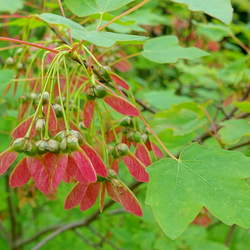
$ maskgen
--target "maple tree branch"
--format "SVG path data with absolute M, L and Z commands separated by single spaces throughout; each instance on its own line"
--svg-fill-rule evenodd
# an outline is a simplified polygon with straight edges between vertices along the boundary
M 35 241 L 36 240 L 42 236 L 48 233 L 51 233 L 41 241 L 35 246 L 34 246 L 33 250 L 37 250 L 41 248 L 43 246 L 49 241 L 56 237 L 58 235 L 64 232 L 69 230 L 73 230 L 80 227 L 84 227 L 89 225 L 99 218 L 100 214 L 99 210 L 96 210 L 89 216 L 85 219 L 79 221 L 73 222 L 66 224 L 60 224 L 54 225 L 44 229 L 27 239 L 21 240 L 23 241 L 16 242 L 15 246 L 18 247 L 23 246 Z M 105 203 L 103 211 L 107 209 L 112 206 L 115 202 L 111 200 Z M 132 184 L 128 187 L 132 190 L 134 190 L 138 187 L 143 183 L 136 182 Z
M 248 47 L 238 38 L 231 32 L 230 35 L 233 40 L 244 50 L 249 54 L 250 52 L 250 48 Z
M 233 150 L 246 146 L 250 145 L 250 141 L 248 141 L 246 142 L 232 146 L 226 149 L 229 150 Z
M 112 19 L 107 23 L 99 27 L 98 30 L 100 31 L 102 30 L 111 24 L 125 16 L 128 15 L 133 12 L 140 8 L 150 1 L 151 0 L 143 0 L 143 1 L 139 3 L 133 7 L 129 9 L 121 14 L 117 16 Z
M 142 53 L 140 52 L 136 52 L 136 53 L 123 57 L 120 58 L 108 65 L 110 67 L 118 63 L 134 57 L 140 56 Z
M 21 40 L 13 38 L 5 37 L 0 36 L 0 41 L 5 41 L 17 43 L 30 46 L 49 51 L 56 54 L 60 52 L 59 51 L 39 44 L 28 42 Z
M 10 188 L 9 185 L 9 178 L 8 174 L 5 178 L 5 186 L 7 194 L 7 198 L 6 199 L 7 201 L 8 211 L 10 219 L 10 228 L 11 226 L 10 232 L 9 243 L 11 247 L 11 248 L 15 249 L 13 246 L 17 238 L 17 221 L 16 216 L 15 209 L 12 197 L 12 193 Z
M 205 141 L 207 139 L 214 135 L 215 131 L 216 133 L 223 127 L 218 125 L 216 131 L 214 127 L 213 127 L 209 129 L 209 130 L 193 140 L 195 142 L 201 143 Z M 238 110 L 238 108 L 236 107 L 232 109 L 232 110 L 225 118 L 220 121 L 222 122 L 228 120 L 229 120 L 234 117 L 235 114 Z M 250 93 L 250 85 L 249 85 L 244 93 L 242 97 L 239 101 L 243 101 L 247 99 L 249 97 Z M 236 119 L 240 119 L 249 115 L 250 114 L 241 114 L 240 116 L 236 117 Z

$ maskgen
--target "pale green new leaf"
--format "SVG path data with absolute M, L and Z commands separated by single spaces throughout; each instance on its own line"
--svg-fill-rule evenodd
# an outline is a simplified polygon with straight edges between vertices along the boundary
M 204 206 L 216 217 L 224 223 L 229 225 L 236 224 L 245 228 L 250 228 L 250 188 L 245 179 L 250 177 L 250 159 L 239 152 L 225 151 L 226 150 L 205 147 L 194 143 L 182 152 L 178 161 L 169 158 L 165 158 L 153 164 L 148 170 L 151 176 L 151 180 L 148 185 L 147 196 L 146 202 L 152 209 L 154 215 L 161 228 L 170 238 L 174 239 L 181 235 L 195 218 Z
M 176 36 L 175 36 L 169 35 L 171 36 L 164 36 L 147 40 L 144 45 L 144 49 L 142 55 L 146 58 L 152 61 L 159 63 L 173 63 L 177 62 L 178 59 L 196 59 L 205 56 L 209 55 L 208 53 L 198 48 L 193 47 L 187 48 L 182 47 L 178 44 L 178 40 Z
M 233 9 L 231 4 L 231 0 L 211 0 L 207 1 L 203 0 L 172 0 L 172 1 L 185 4 L 188 5 L 189 8 L 194 11 L 201 11 L 218 19 L 222 21 L 227 24 L 229 24 L 232 20 L 233 13 Z
M 116 43 L 136 43 L 144 41 L 147 38 L 143 36 L 140 36 L 124 34 L 110 32 L 90 31 L 85 29 L 84 27 L 77 23 L 69 19 L 62 16 L 57 15 L 48 13 L 44 13 L 38 16 L 44 21 L 50 24 L 63 25 L 71 30 L 72 37 L 78 40 L 84 40 L 94 44 L 101 47 L 110 47 L 114 45 Z
M 17 10 L 22 8 L 23 6 L 23 1 L 21 0 L 13 0 L 9 1 L 5 0 L 0 0 L 0 12 L 8 12 L 13 13 L 17 11 Z
M 76 15 L 81 17 L 99 13 L 101 14 L 115 10 L 120 8 L 131 2 L 135 1 L 133 0 L 66 0 L 65 3 L 68 8 Z

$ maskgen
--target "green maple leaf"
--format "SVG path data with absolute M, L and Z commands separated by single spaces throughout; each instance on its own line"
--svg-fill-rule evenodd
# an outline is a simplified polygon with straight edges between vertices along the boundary
M 148 186 L 146 203 L 151 207 L 154 215 L 161 228 L 170 238 L 174 239 L 181 235 L 198 214 L 204 206 L 216 217 L 224 223 L 229 225 L 236 224 L 244 228 L 250 228 L 250 188 L 245 179 L 250 177 L 250 159 L 239 152 L 235 152 L 209 148 L 195 144 L 187 148 L 182 152 L 178 161 L 167 158 L 161 160 L 152 165 L 149 169 L 151 180 Z
M 186 4 L 191 10 L 196 11 L 202 11 L 216 18 L 217 18 L 227 24 L 229 24 L 232 20 L 233 13 L 233 9 L 231 4 L 231 0 L 212 0 L 208 1 L 200 0 L 171 0 L 180 3 Z
M 66 0 L 65 3 L 68 8 L 76 15 L 80 16 L 81 17 L 99 13 L 100 14 L 101 14 L 115 10 L 120 8 L 131 2 L 135 1 L 133 0 Z
M 116 43 L 128 44 L 141 43 L 147 38 L 143 36 L 132 35 L 109 32 L 89 31 L 79 24 L 67 18 L 54 14 L 48 13 L 44 13 L 40 15 L 37 16 L 41 19 L 47 23 L 51 24 L 62 25 L 70 29 L 72 33 L 72 37 L 78 40 L 84 40 L 94 44 L 101 47 L 110 47 L 114 45 Z
M 177 37 L 172 35 L 167 35 L 169 36 L 163 36 L 147 40 L 144 45 L 144 49 L 142 53 L 143 56 L 148 59 L 154 62 L 161 63 L 174 63 L 178 61 L 180 59 L 196 59 L 205 56 L 209 55 L 210 54 L 198 48 L 193 47 L 187 48 L 181 47 L 178 43 L 178 39 Z

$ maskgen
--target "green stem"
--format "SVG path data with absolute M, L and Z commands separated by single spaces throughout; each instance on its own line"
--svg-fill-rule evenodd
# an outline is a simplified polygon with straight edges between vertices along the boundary
M 57 62 L 59 56 L 60 58 L 61 54 L 62 53 L 58 53 L 55 57 L 48 71 L 46 81 L 43 87 L 43 88 L 39 102 L 34 115 L 28 130 L 25 136 L 26 137 L 30 137 L 31 130 L 38 115 L 42 106 L 43 99 L 43 95 L 47 88 L 50 78 L 51 75 L 53 71 L 53 69 Z M 44 70 L 44 66 L 42 63 L 42 71 Z M 42 81 L 43 79 L 43 72 L 42 74 Z M 43 81 L 42 82 L 43 84 Z
M 84 49 L 92 58 L 99 67 L 103 68 L 103 64 L 102 66 L 97 59 L 87 47 L 82 44 L 82 46 Z
M 65 60 L 65 57 L 63 61 L 65 71 L 66 81 L 66 116 L 68 121 L 70 121 L 70 104 L 69 106 L 70 100 L 70 85 L 68 71 Z
M 66 131 L 69 132 L 69 123 L 68 123 L 66 114 L 63 102 L 61 89 L 60 80 L 60 75 L 59 66 L 57 66 L 57 79 L 58 89 L 60 102 L 62 109 L 63 117 L 65 125 Z

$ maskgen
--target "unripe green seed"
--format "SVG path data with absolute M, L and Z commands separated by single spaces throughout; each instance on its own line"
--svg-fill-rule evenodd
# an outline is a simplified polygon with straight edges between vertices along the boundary
M 17 69 L 20 70 L 24 68 L 24 66 L 20 61 L 17 65 Z
M 49 139 L 51 140 L 48 140 L 47 145 L 47 151 L 51 152 L 52 153 L 58 153 L 60 150 L 60 143 L 57 141 L 53 139 Z
M 134 142 L 141 142 L 142 138 L 141 137 L 141 133 L 137 131 L 134 133 L 134 134 L 133 138 Z
M 54 104 L 53 107 L 55 111 L 57 117 L 59 118 L 63 116 L 62 107 L 62 106 L 58 104 Z
M 117 145 L 116 146 L 115 148 L 119 155 L 119 156 L 123 156 L 128 154 L 129 153 L 129 149 L 127 145 L 123 143 L 121 143 Z
M 45 127 L 45 119 L 44 119 L 41 118 L 37 119 L 35 126 L 36 131 L 39 132 L 43 131 Z
M 87 91 L 87 98 L 88 100 L 92 100 L 96 99 L 95 90 L 94 92 L 94 87 L 90 87 Z
M 43 104 L 47 104 L 49 102 L 50 94 L 46 91 L 45 91 L 42 96 L 42 102 Z
M 117 177 L 117 173 L 112 169 L 108 169 L 108 176 L 112 178 L 113 178 Z
M 127 136 L 129 140 L 130 141 L 139 143 L 137 142 L 141 142 L 142 139 L 141 134 L 141 133 L 137 131 L 133 132 L 135 131 L 130 131 L 132 132 L 129 132 Z
M 25 153 L 30 156 L 32 156 L 36 155 L 38 151 L 36 146 L 33 142 L 29 141 L 26 143 L 26 149 Z
M 145 133 L 141 135 L 141 138 L 144 143 L 146 143 L 148 140 L 148 135 Z
M 127 116 L 128 117 L 124 117 L 120 123 L 121 126 L 126 127 L 132 127 L 133 126 L 133 122 L 131 117 Z
M 60 150 L 64 153 L 68 152 L 67 151 L 67 140 L 65 137 L 60 143 Z
M 14 151 L 21 153 L 25 151 L 26 147 L 26 145 L 27 139 L 25 138 L 17 138 L 17 140 L 16 138 L 12 144 L 12 147 Z
M 107 94 L 106 90 L 103 86 L 99 85 L 95 87 L 94 92 L 96 97 L 98 98 L 102 98 L 106 96 Z
M 59 142 L 62 142 L 66 137 L 66 131 L 62 131 L 58 132 L 54 138 L 56 140 Z
M 37 148 L 38 153 L 42 154 L 46 152 L 48 147 L 48 145 L 47 141 L 41 140 L 40 140 L 35 143 L 35 144 Z
M 29 98 L 34 101 L 37 100 L 38 96 L 38 94 L 34 93 L 30 93 L 30 94 Z
M 78 149 L 79 145 L 78 140 L 78 138 L 72 135 L 69 135 L 67 138 L 67 149 L 71 150 L 69 151 L 74 151 Z
M 14 64 L 14 60 L 13 57 L 8 57 L 5 61 L 6 64 L 9 65 L 13 65 Z
M 79 128 L 85 130 L 86 128 L 83 122 L 80 122 L 79 124 Z
M 77 138 L 78 139 L 78 143 L 81 144 L 83 143 L 83 136 L 80 134 L 81 133 L 75 130 L 70 130 L 69 135 L 71 135 Z

